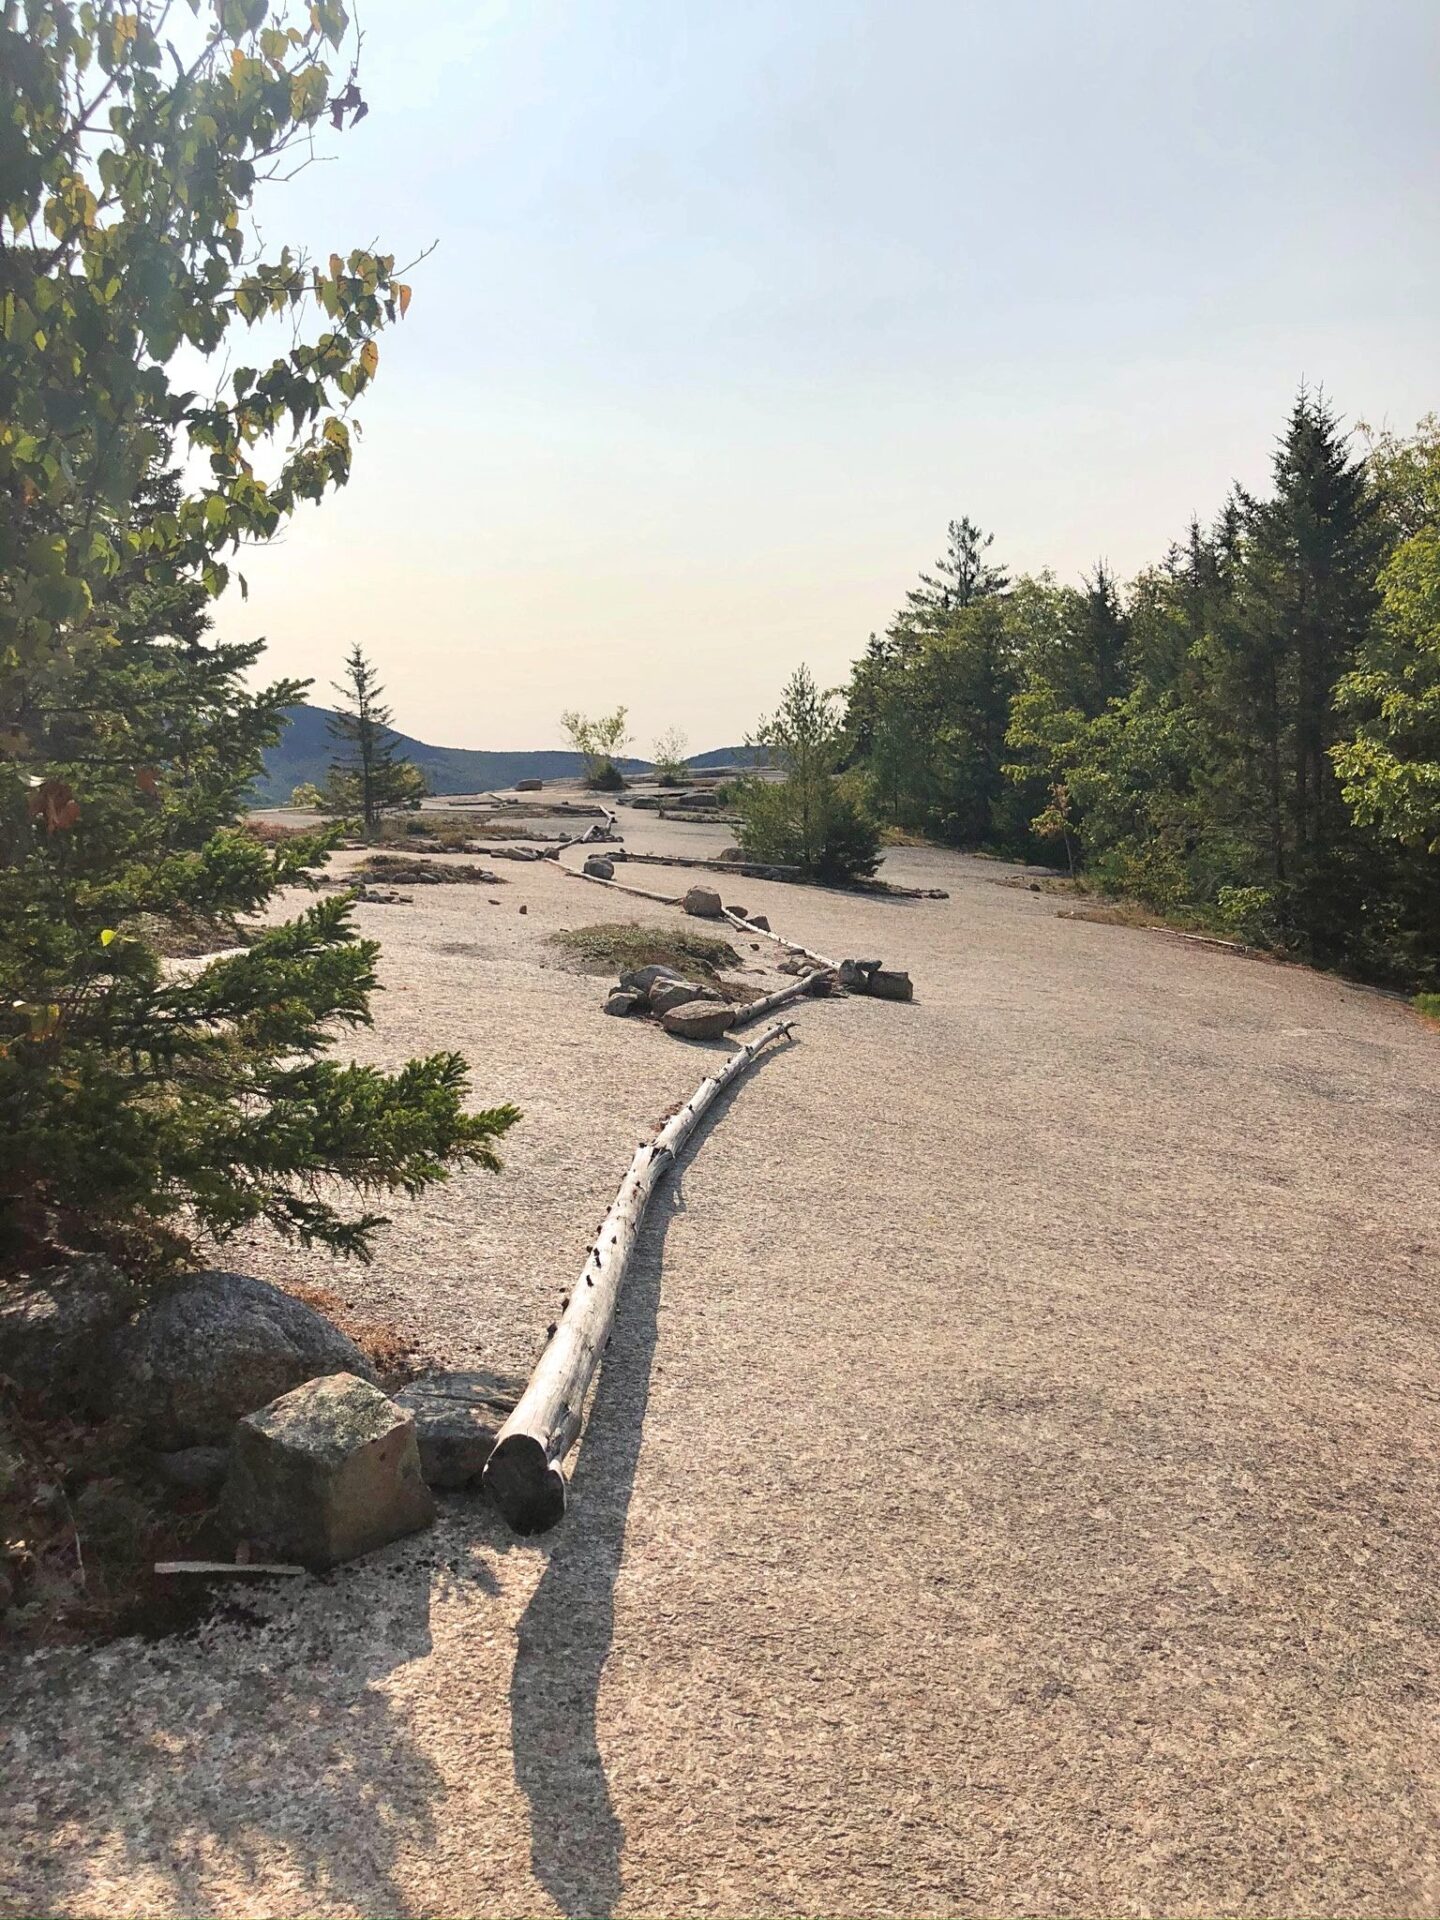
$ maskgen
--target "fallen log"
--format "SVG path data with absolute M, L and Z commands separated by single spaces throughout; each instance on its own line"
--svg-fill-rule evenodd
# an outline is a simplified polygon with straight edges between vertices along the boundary
M 678 907 L 682 904 L 679 897 L 666 895 L 580 871 L 560 861 L 560 870 L 572 877 L 618 890 L 662 904 Z
M 791 1032 L 789 1023 L 777 1022 L 731 1054 L 722 1070 L 702 1081 L 694 1094 L 649 1143 L 639 1146 L 578 1280 L 521 1400 L 502 1428 L 482 1476 L 497 1509 L 518 1534 L 546 1531 L 563 1516 L 567 1483 L 560 1464 L 580 1433 L 586 1396 L 608 1338 L 620 1290 L 650 1196 L 703 1117 L 725 1089 L 747 1069 L 770 1042 Z
M 812 960 L 825 970 L 832 972 L 838 972 L 838 963 L 818 953 L 759 926 L 725 908 L 721 916 L 737 930 L 749 934 L 758 934 L 791 952 Z
M 830 977 L 825 974 L 816 974 L 797 981 L 749 1003 L 737 1006 L 730 1024 L 731 1030 L 746 1026 L 774 1011 L 803 997 L 812 997 L 830 990 Z

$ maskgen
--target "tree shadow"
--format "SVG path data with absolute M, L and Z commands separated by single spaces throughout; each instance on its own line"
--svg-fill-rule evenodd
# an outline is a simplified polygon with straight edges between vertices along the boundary
M 444 1776 L 415 1738 L 408 1711 L 383 1684 L 395 1669 L 431 1653 L 431 1602 L 450 1588 L 500 1592 L 487 1554 L 512 1550 L 497 1516 L 476 1503 L 446 1503 L 438 1528 L 311 1582 L 269 1584 L 223 1605 L 189 1635 L 62 1651 L 11 1670 L 9 1732 L 36 1764 L 37 1781 L 0 1864 L 0 1913 L 95 1911 L 95 1878 L 142 1888 L 157 1911 L 213 1912 L 219 1889 L 290 1884 L 297 1910 L 413 1913 L 403 1860 L 441 1841 L 437 1812 L 448 1795 Z
M 553 1535 L 544 1574 L 519 1625 L 511 1692 L 512 1739 L 516 1780 L 530 1805 L 533 1875 L 567 1915 L 609 1920 L 620 1897 L 624 1830 L 612 1803 L 596 1730 L 598 1696 L 614 1628 L 614 1593 L 640 1452 L 656 1344 L 665 1242 L 671 1222 L 685 1208 L 683 1163 L 661 1187 L 641 1229 L 570 1486 L 567 1514 Z M 691 1141 L 687 1161 L 728 1104 L 728 1098 L 712 1109 Z M 773 1056 L 769 1054 L 750 1070 L 751 1082 Z

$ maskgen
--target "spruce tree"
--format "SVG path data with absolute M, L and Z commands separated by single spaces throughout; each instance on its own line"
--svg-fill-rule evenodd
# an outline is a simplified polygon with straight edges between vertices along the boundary
M 1311 937 L 1328 910 L 1319 897 L 1338 881 L 1335 865 L 1348 826 L 1331 755 L 1340 735 L 1334 700 L 1337 684 L 1354 665 L 1375 615 L 1383 531 L 1362 463 L 1351 457 L 1346 437 L 1322 395 L 1300 391 L 1274 462 L 1275 493 L 1267 502 L 1246 501 L 1232 603 L 1213 638 L 1209 697 L 1222 757 L 1228 757 L 1237 822 L 1251 834 L 1272 885 L 1286 894 L 1297 932 Z
M 368 1021 L 377 947 L 357 937 L 347 895 L 330 895 L 194 972 L 169 969 L 163 953 L 200 920 L 232 945 L 236 920 L 314 874 L 324 838 L 267 846 L 240 825 L 245 795 L 303 682 L 248 688 L 262 643 L 213 643 L 206 608 L 229 580 L 226 552 L 275 534 L 301 500 L 318 500 L 350 472 L 348 411 L 377 371 L 377 334 L 409 305 L 391 257 L 361 250 L 312 263 L 287 249 L 267 257 L 248 230 L 256 184 L 327 120 L 337 128 L 363 106 L 353 75 L 336 91 L 329 65 L 347 30 L 338 0 L 317 0 L 294 22 L 264 0 L 215 6 L 188 65 L 166 50 L 163 4 L 30 0 L 22 29 L 12 7 L 0 14 L 0 637 L 0 1253 L 12 1258 L 101 1243 L 140 1263 L 177 1256 L 197 1230 L 221 1237 L 254 1220 L 362 1257 L 380 1217 L 371 1200 L 390 1188 L 415 1193 L 465 1160 L 489 1166 L 514 1109 L 466 1112 L 466 1064 L 445 1052 L 387 1073 L 327 1058 L 337 1030 Z M 222 388 L 198 393 L 193 355 L 182 384 L 170 371 L 182 346 L 208 357 L 267 315 L 287 318 L 293 343 L 263 366 L 227 366 Z M 369 1198 L 358 1213 L 344 1204 L 346 1186 Z
M 357 641 L 346 657 L 346 679 L 334 687 L 344 703 L 327 721 L 327 729 L 339 748 L 331 762 L 325 795 L 327 812 L 360 815 L 366 839 L 376 838 L 384 811 L 417 803 L 427 790 L 423 775 L 400 751 L 399 740 L 392 727 L 393 716 L 373 666 Z

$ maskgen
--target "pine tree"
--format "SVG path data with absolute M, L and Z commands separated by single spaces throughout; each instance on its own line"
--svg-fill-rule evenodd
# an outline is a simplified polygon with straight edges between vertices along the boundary
M 994 540 L 967 517 L 948 523 L 946 552 L 935 564 L 935 574 L 921 574 L 919 587 L 906 592 L 907 609 L 898 616 L 896 625 L 903 630 L 933 631 L 953 615 L 984 598 L 1005 593 L 1011 583 L 1008 575 L 985 558 Z
M 340 749 L 331 761 L 325 796 L 326 811 L 339 814 L 360 813 L 365 838 L 373 839 L 378 832 L 381 815 L 388 809 L 417 804 L 427 790 L 423 775 L 400 751 L 399 740 L 392 727 L 393 711 L 385 704 L 377 673 L 357 641 L 346 656 L 346 681 L 334 685 L 344 704 L 331 715 L 326 727 Z

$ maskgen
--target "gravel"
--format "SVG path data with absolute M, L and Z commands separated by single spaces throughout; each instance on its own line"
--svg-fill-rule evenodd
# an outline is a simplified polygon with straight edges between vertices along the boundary
M 746 880 L 746 902 L 804 944 L 909 969 L 914 1005 L 844 998 L 799 1007 L 796 1040 L 755 1066 L 662 1194 L 605 1363 L 564 1524 L 541 1542 L 514 1542 L 476 1497 L 449 1498 L 439 1528 L 317 1581 L 266 1589 L 189 1639 L 13 1658 L 2 1671 L 0 1911 L 15 1915 L 1388 1914 L 1439 1911 L 1440 1311 L 1435 1289 L 1440 1042 L 1400 1004 L 1336 981 L 1122 928 L 1065 920 L 995 863 L 909 850 L 886 860 L 889 878 L 950 888 L 948 902 L 884 901 Z M 259 1243 L 226 1261 L 274 1277 L 324 1281 L 452 1366 L 525 1372 L 640 1136 L 692 1090 L 709 1056 L 644 1024 L 602 1019 L 593 976 L 566 971 L 543 941 L 557 927 L 669 912 L 545 866 L 518 868 L 501 907 L 471 887 L 428 887 L 409 909 L 358 909 L 384 940 L 384 994 L 364 1058 L 455 1045 L 473 1060 L 477 1097 L 521 1104 L 501 1177 L 470 1174 L 397 1215 L 368 1271 Z M 634 850 L 712 851 L 726 833 L 624 813 Z M 781 978 L 738 937 L 759 989 Z M 679 871 L 652 868 L 645 884 L 680 890 Z

